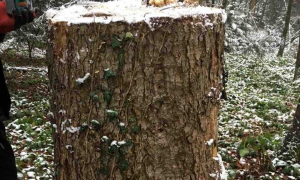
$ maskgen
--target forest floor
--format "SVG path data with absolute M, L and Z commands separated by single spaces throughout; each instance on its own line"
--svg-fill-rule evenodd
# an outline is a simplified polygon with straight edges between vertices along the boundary
M 47 114 L 49 111 L 49 95 L 47 69 L 45 59 L 41 59 L 37 58 L 32 60 L 20 55 L 15 56 L 16 51 L 6 51 L 1 55 L 6 73 L 6 77 L 12 101 L 11 119 L 14 120 L 7 125 L 7 126 L 10 139 L 15 153 L 19 179 L 52 179 L 53 171 L 53 145 L 51 124 L 47 119 Z
M 229 71 L 229 77 L 227 87 L 228 100 L 222 102 L 221 112 L 219 119 L 219 150 L 229 175 L 229 179 L 300 179 L 300 146 L 299 152 L 295 152 L 294 156 L 287 153 L 283 154 L 279 153 L 281 149 L 285 134 L 291 125 L 300 94 L 300 81 L 292 82 L 294 70 L 295 58 L 278 58 L 274 56 L 261 57 L 240 55 L 227 54 L 226 57 L 227 70 Z
M 227 88 L 228 100 L 221 103 L 222 107 L 219 120 L 219 152 L 222 157 L 230 179 L 300 179 L 300 147 L 297 158 L 291 158 L 287 155 L 283 156 L 278 155 L 285 132 L 289 129 L 300 93 L 299 89 L 300 81 L 292 82 L 295 59 L 291 58 L 280 58 L 270 57 L 260 58 L 253 56 L 247 56 L 227 54 L 226 58 L 229 77 Z M 12 117 L 13 121 L 8 124 L 8 129 L 15 153 L 20 179 L 50 179 L 53 174 L 53 146 L 51 124 L 46 118 L 49 111 L 49 94 L 47 72 L 44 59 L 38 59 L 30 60 L 22 56 L 15 57 L 13 51 L 5 51 L 1 56 L 5 63 L 6 75 L 13 102 Z

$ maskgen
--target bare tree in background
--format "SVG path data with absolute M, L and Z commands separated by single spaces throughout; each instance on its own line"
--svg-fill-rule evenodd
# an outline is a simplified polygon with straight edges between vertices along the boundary
M 299 40 L 298 49 L 296 62 L 295 67 L 294 80 L 297 80 L 298 79 L 300 74 L 299 70 L 300 66 L 300 32 L 299 34 Z
M 256 4 L 256 0 L 251 0 L 249 5 L 250 9 L 250 13 L 251 12 L 254 14 Z
M 292 8 L 293 0 L 289 0 L 287 12 L 285 20 L 285 25 L 283 33 L 282 38 L 280 45 L 279 51 L 277 55 L 277 56 L 281 57 L 283 54 L 286 43 L 287 34 L 289 30 L 290 23 Z

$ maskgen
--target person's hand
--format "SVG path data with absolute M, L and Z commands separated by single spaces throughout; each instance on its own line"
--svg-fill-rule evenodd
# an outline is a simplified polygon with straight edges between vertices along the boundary
M 20 16 L 17 12 L 13 12 L 15 20 L 15 25 L 14 29 L 18 29 L 23 25 L 24 25 L 33 21 L 35 16 L 35 13 L 30 10 L 27 8 L 22 8 L 20 11 Z
M 15 28 L 15 18 L 12 18 L 14 17 L 8 15 L 7 13 L 6 6 L 4 1 L 3 1 L 1 2 L 0 3 L 0 34 L 4 34 L 14 30 Z
M 13 11 L 13 15 L 9 15 L 7 14 L 6 5 L 4 1 L 0 2 L 0 34 L 4 34 L 9 32 L 20 28 L 21 26 L 26 24 L 32 22 L 36 14 L 27 8 L 21 8 L 20 13 L 14 12 Z

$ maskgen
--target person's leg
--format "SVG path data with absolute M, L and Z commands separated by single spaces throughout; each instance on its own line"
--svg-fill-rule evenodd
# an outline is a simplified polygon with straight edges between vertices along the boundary
M 5 127 L 2 121 L 8 120 L 9 118 L 9 114 L 11 102 L 9 93 L 6 84 L 1 59 L 0 62 L 0 180 L 16 180 L 17 178 L 17 170 L 15 160 L 14 153 L 10 144 L 7 139 L 6 134 Z M 4 38 L 5 34 L 0 34 L 0 42 L 2 42 Z
M 9 118 L 9 114 L 11 103 L 10 97 L 6 84 L 1 59 L 0 62 L 0 180 L 16 180 L 17 178 L 17 170 L 15 160 L 14 153 L 10 144 L 7 139 L 6 134 L 5 127 L 2 121 L 8 120 Z M 0 34 L 0 41 L 2 36 Z
M 2 62 L 0 59 L 0 109 L 1 107 L 0 111 L 1 121 L 8 120 L 9 118 L 9 113 L 11 106 L 11 102 L 10 95 L 8 89 L 6 85 L 6 80 L 4 75 L 3 64 L 2 66 Z
M 16 167 L 14 153 L 10 144 L 7 139 L 5 129 L 3 122 L 0 122 L 0 179 L 3 180 L 16 180 L 17 178 L 17 169 Z

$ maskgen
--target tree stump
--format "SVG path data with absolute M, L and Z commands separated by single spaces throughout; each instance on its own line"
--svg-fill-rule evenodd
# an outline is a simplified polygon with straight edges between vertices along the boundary
M 217 160 L 217 119 L 219 111 L 220 92 L 222 88 L 224 25 L 223 10 L 196 6 L 192 7 L 181 4 L 159 8 L 146 6 L 127 2 L 129 3 L 116 2 L 98 3 L 79 3 L 60 10 L 51 10 L 47 11 L 49 43 L 48 53 L 50 86 L 52 95 L 51 106 L 53 125 L 53 135 L 55 143 L 55 179 L 64 180 L 93 180 L 116 179 L 167 180 L 184 179 L 199 180 L 220 179 L 220 164 Z

